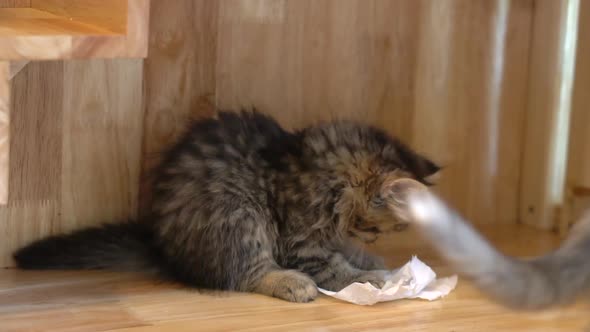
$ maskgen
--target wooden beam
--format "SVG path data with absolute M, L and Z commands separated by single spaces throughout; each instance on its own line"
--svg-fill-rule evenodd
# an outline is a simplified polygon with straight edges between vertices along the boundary
M 131 0 L 125 1 L 115 0 L 103 1 L 87 0 L 83 1 L 47 0 L 42 1 L 32 1 L 32 8 L 0 8 L 0 60 L 44 60 L 106 58 L 144 58 L 147 54 L 149 14 L 149 0 Z

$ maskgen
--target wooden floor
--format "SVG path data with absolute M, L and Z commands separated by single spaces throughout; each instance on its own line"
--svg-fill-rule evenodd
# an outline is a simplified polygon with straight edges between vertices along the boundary
M 557 331 L 584 331 L 590 327 L 590 306 L 586 303 L 578 303 L 567 308 L 534 314 L 509 312 L 485 299 L 464 280 L 460 279 L 456 290 L 447 297 L 439 301 L 407 300 L 384 303 L 366 307 L 345 303 L 323 296 L 310 304 L 294 304 L 258 295 L 240 294 L 204 294 L 172 285 L 155 282 L 137 275 L 94 272 L 27 272 L 8 269 L 0 271 L 0 332 L 25 331 L 126 331 L 130 332 L 149 331 L 292 331 L 296 330 L 315 331 Z M 521 227 L 504 227 L 484 230 L 487 236 L 507 253 L 527 256 L 543 252 L 558 244 L 558 239 L 548 234 Z M 406 262 L 412 254 L 416 254 L 442 276 L 451 273 L 429 249 L 410 233 L 391 235 L 380 242 L 377 251 L 390 257 L 388 262 L 394 267 Z

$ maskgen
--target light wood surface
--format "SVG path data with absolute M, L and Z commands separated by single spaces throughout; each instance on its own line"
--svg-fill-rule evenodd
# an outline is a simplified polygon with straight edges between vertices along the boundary
M 4 38 L 25 36 L 41 36 L 86 35 L 108 35 L 115 34 L 115 32 L 99 25 L 93 25 L 76 20 L 70 19 L 69 17 L 56 15 L 49 12 L 33 8 L 4 8 L 0 10 L 0 37 Z
M 346 303 L 324 296 L 309 304 L 296 304 L 258 295 L 230 293 L 202 293 L 135 275 L 100 272 L 29 272 L 3 269 L 0 273 L 0 330 L 4 332 L 97 331 L 137 332 L 230 331 L 444 331 L 582 331 L 590 327 L 589 303 L 581 302 L 565 308 L 536 313 L 511 312 L 487 300 L 465 280 L 460 278 L 456 289 L 445 298 L 431 302 L 420 300 L 403 300 L 364 307 Z M 485 234 L 507 253 L 521 256 L 536 255 L 556 246 L 559 237 L 520 226 L 495 225 L 484 228 Z M 414 254 L 431 266 L 439 276 L 449 275 L 451 271 L 412 233 L 400 233 L 381 240 L 377 251 L 387 256 L 388 264 L 393 267 L 402 265 Z
M 11 105 L 10 92 L 11 89 L 10 82 L 11 77 L 10 72 L 10 63 L 5 61 L 0 61 L 0 205 L 6 204 L 8 199 L 9 183 L 9 167 L 10 145 L 10 109 Z
M 120 33 L 125 33 L 127 20 L 127 1 L 115 0 L 86 0 L 80 1 L 58 0 L 31 0 L 31 7 L 55 14 L 62 17 L 106 28 L 111 32 Z
M 7 206 L 0 207 L 0 234 L 5 234 L 0 242 L 0 266 L 12 266 L 11 253 L 14 249 L 42 236 L 100 222 L 133 217 L 137 211 L 141 151 L 142 105 L 142 60 L 111 60 L 31 62 L 12 80 L 13 117 L 11 125 L 12 136 L 10 166 L 10 195 Z
M 82 58 L 145 57 L 147 52 L 148 25 L 149 19 L 149 0 L 69 1 L 59 0 L 31 1 L 31 8 L 0 8 L 0 59 L 9 60 L 40 60 Z
M 256 107 L 275 116 L 286 126 L 292 128 L 334 118 L 365 120 L 385 128 L 446 167 L 439 188 L 440 193 L 474 221 L 485 223 L 515 222 L 517 218 L 523 124 L 526 105 L 527 75 L 533 1 L 504 1 L 441 0 L 433 1 L 367 1 L 363 0 L 329 1 L 301 0 L 289 1 L 228 1 L 220 1 L 216 72 L 216 102 L 223 108 Z

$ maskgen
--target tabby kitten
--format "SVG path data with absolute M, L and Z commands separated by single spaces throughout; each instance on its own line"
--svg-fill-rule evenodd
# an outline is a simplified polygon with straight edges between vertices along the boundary
M 186 284 L 202 288 L 254 292 L 296 302 L 312 301 L 317 295 L 317 286 L 336 292 L 353 282 L 369 282 L 379 287 L 384 284 L 381 259 L 368 255 L 357 255 L 351 244 L 353 238 L 372 243 L 380 233 L 403 229 L 405 224 L 393 218 L 382 196 L 383 184 L 399 178 L 411 178 L 426 183 L 426 178 L 438 171 L 438 167 L 381 130 L 352 122 L 336 122 L 317 125 L 294 132 L 285 131 L 271 118 L 256 112 L 219 112 L 216 118 L 197 121 L 166 155 L 156 177 L 151 210 L 142 221 L 106 225 L 40 240 L 16 252 L 14 257 L 19 267 L 27 269 L 112 269 L 155 270 Z
M 393 180 L 385 196 L 389 206 L 399 218 L 415 224 L 419 230 L 446 260 L 453 264 L 456 270 L 473 281 L 482 291 L 501 304 L 516 309 L 540 309 L 569 303 L 582 295 L 587 295 L 590 288 L 590 210 L 573 227 L 569 236 L 557 250 L 540 257 L 524 260 L 515 259 L 501 254 L 482 237 L 456 212 L 418 182 L 407 179 Z

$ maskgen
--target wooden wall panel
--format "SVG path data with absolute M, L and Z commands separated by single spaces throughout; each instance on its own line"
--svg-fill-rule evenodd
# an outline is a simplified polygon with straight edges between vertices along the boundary
M 514 222 L 517 217 L 521 133 L 526 102 L 527 70 L 532 9 L 532 1 L 444 0 L 403 1 L 353 0 L 299 0 L 245 1 L 223 0 L 220 4 L 217 58 L 216 103 L 223 108 L 256 107 L 275 116 L 287 127 L 298 127 L 326 119 L 343 118 L 363 120 L 380 125 L 446 166 L 439 189 L 444 196 L 476 222 Z
M 70 61 L 65 63 L 64 80 L 62 179 L 61 221 L 55 231 L 67 231 L 84 225 L 115 221 L 132 217 L 136 215 L 141 161 L 142 121 L 143 117 L 142 102 L 143 60 L 96 60 L 94 61 Z
M 272 114 L 288 127 L 299 127 L 316 121 L 337 118 L 372 119 L 383 118 L 389 127 L 408 139 L 410 133 L 411 109 L 406 106 L 413 104 L 413 72 L 416 67 L 417 41 L 419 3 L 414 1 L 221 1 L 217 75 L 217 103 L 222 107 L 257 107 Z M 394 19 L 392 13 L 399 13 Z
M 8 196 L 9 173 L 10 133 L 10 110 L 12 101 L 11 100 L 10 67 L 10 63 L 6 61 L 0 61 L 0 204 L 4 206 L 7 202 Z
M 12 264 L 11 255 L 12 251 L 19 246 L 40 237 L 51 233 L 53 226 L 59 223 L 61 184 L 61 129 L 63 90 L 63 64 L 59 62 L 50 63 L 31 63 L 11 80 L 13 106 L 11 110 L 11 138 L 10 179 L 9 186 L 12 190 L 9 194 L 8 205 L 0 207 L 0 233 L 5 240 L 0 242 L 0 266 L 8 266 Z
M 439 191 L 467 216 L 475 222 L 489 223 L 502 222 L 515 222 L 517 218 L 522 133 L 527 86 L 527 73 L 532 5 L 531 1 L 426 1 L 423 7 L 418 70 L 416 74 L 415 103 L 412 141 L 418 149 L 432 155 L 448 168 L 442 174 Z
M 590 209 L 590 93 L 590 1 L 580 1 L 578 34 L 576 56 L 576 63 L 571 106 L 571 114 L 566 182 L 566 197 L 561 208 L 559 231 L 563 234 L 567 234 L 571 225 L 577 221 L 582 213 Z
M 149 56 L 144 65 L 145 79 L 144 87 L 145 97 L 145 105 L 143 151 L 142 204 L 149 204 L 149 187 L 152 167 L 157 164 L 161 151 L 171 144 L 183 130 L 189 119 L 193 117 L 212 115 L 213 111 L 209 103 L 213 101 L 215 90 L 215 76 L 218 0 L 179 0 L 171 2 L 154 1 L 151 5 Z
M 137 195 L 141 163 L 142 110 L 142 60 L 94 60 L 90 61 L 55 62 L 32 62 L 16 75 L 12 81 L 12 98 L 15 102 L 12 111 L 11 129 L 12 133 L 10 167 L 10 186 L 13 190 L 9 196 L 8 206 L 0 207 L 0 234 L 5 241 L 0 241 L 0 266 L 12 266 L 11 254 L 14 249 L 37 238 L 50 234 L 101 222 L 133 217 L 137 210 Z
M 16 8 L 25 7 L 30 7 L 31 5 L 31 0 L 0 0 L 0 8 L 13 8 L 18 7 Z
M 583 3 L 576 0 L 536 0 L 531 52 L 529 86 L 523 155 L 521 187 L 520 218 L 524 223 L 546 229 L 551 229 L 555 227 L 557 208 L 563 203 L 567 156 L 568 127 L 570 122 L 570 110 L 575 63 L 576 35 L 579 10 L 575 11 L 578 3 Z
M 567 182 L 570 186 L 582 186 L 590 188 L 590 2 L 586 1 L 580 1 L 577 53 L 576 58 L 576 66 L 574 86 L 572 101 L 571 121 L 569 147 L 568 173 Z
M 141 204 L 149 204 L 149 172 L 157 162 L 160 151 L 172 143 L 190 118 L 212 115 L 210 100 L 222 108 L 256 107 L 276 117 L 289 129 L 335 118 L 357 119 L 382 126 L 446 167 L 437 190 L 475 223 L 516 222 L 518 214 L 524 134 L 528 81 L 534 75 L 528 72 L 533 20 L 538 0 L 180 0 L 151 3 L 149 54 L 148 60 L 82 61 L 28 64 L 13 80 L 12 97 L 19 100 L 10 129 L 15 131 L 9 170 L 21 175 L 9 180 L 16 187 L 6 208 L 0 208 L 0 233 L 10 240 L 0 243 L 0 265 L 10 265 L 9 253 L 20 244 L 49 233 L 68 230 L 90 224 L 135 216 L 138 205 L 138 184 L 141 180 Z
M 9 194 L 11 202 L 24 204 L 28 201 L 38 202 L 43 201 L 59 202 L 60 198 L 61 186 L 62 142 L 61 144 L 63 109 L 63 99 L 64 87 L 62 83 L 64 76 L 64 67 L 63 62 L 47 62 L 43 63 L 33 62 L 17 75 L 13 81 L 13 104 L 11 130 L 14 136 L 11 141 L 10 178 L 9 186 L 11 190 Z

